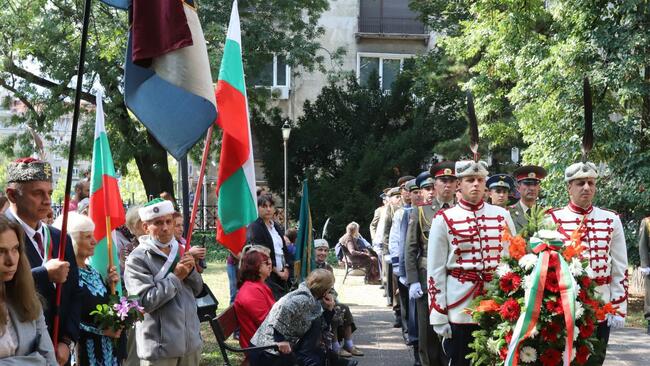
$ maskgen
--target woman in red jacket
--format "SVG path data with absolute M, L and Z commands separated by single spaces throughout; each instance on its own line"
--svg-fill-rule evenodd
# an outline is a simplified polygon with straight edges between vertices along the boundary
M 242 348 L 249 347 L 250 340 L 266 317 L 275 302 L 272 292 L 265 282 L 272 270 L 272 263 L 270 258 L 268 249 L 260 246 L 254 246 L 244 254 L 240 264 L 240 268 L 239 289 L 234 302 L 235 310 L 240 327 L 240 336 L 239 341 Z

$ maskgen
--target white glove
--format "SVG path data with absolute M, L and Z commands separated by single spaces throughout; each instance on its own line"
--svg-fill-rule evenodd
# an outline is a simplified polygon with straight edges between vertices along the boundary
M 451 328 L 449 323 L 445 323 L 443 324 L 433 325 L 433 328 L 436 333 L 440 336 L 446 339 L 447 338 L 452 338 L 452 333 Z
M 399 278 L 399 282 L 403 284 L 405 287 L 407 284 L 406 280 L 407 282 L 407 280 L 405 276 L 400 276 Z
M 640 272 L 643 276 L 647 276 L 650 275 L 650 267 L 642 267 L 641 269 L 640 267 Z
M 619 315 L 615 314 L 607 314 L 607 322 L 608 326 L 613 329 L 622 328 L 625 326 L 625 318 Z
M 409 298 L 413 299 L 417 299 L 423 296 L 423 294 L 420 283 L 416 282 L 409 285 Z

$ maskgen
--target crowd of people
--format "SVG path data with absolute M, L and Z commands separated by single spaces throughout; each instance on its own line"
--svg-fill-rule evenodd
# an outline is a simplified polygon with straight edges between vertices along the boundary
M 380 196 L 384 203 L 376 210 L 370 229 L 374 250 L 378 255 L 382 279 L 388 301 L 395 311 L 395 326 L 402 329 L 406 343 L 414 348 L 415 365 L 468 365 L 469 344 L 473 342 L 472 332 L 479 329 L 466 310 L 496 269 L 502 257 L 507 255 L 507 242 L 501 242 L 506 229 L 514 235 L 526 228 L 533 208 L 538 204 L 541 182 L 548 174 L 543 167 L 531 165 L 519 167 L 511 174 L 497 174 L 489 176 L 486 163 L 476 159 L 455 162 L 439 162 L 417 176 L 401 176 L 395 188 L 387 188 Z M 598 172 L 594 163 L 580 162 L 568 167 L 564 173 L 569 201 L 566 206 L 546 211 L 544 220 L 553 223 L 566 242 L 572 240 L 571 235 L 579 226 L 583 245 L 588 247 L 585 253 L 598 285 L 597 292 L 606 303 L 611 303 L 617 310 L 616 314 L 609 314 L 605 321 L 597 323 L 597 336 L 607 346 L 610 329 L 624 326 L 627 306 L 627 253 L 621 221 L 615 212 L 592 206 L 596 191 Z M 641 270 L 648 280 L 650 257 L 648 233 L 650 225 L 645 219 L 640 231 Z M 646 296 L 646 317 L 650 319 L 650 296 Z M 605 354 L 593 358 L 604 362 Z

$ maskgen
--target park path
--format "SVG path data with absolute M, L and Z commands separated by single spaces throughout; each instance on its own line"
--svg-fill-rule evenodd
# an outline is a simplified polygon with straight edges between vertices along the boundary
M 392 321 L 393 317 L 391 308 L 386 306 L 386 299 L 382 296 L 382 292 L 377 285 L 364 285 L 362 276 L 349 276 L 343 285 L 344 270 L 340 269 L 335 269 L 336 282 L 335 286 L 341 302 L 349 305 L 353 314 L 358 328 L 354 335 L 355 344 L 366 354 L 362 357 L 356 357 L 360 366 L 390 366 L 413 365 L 412 351 L 405 345 L 400 330 L 392 327 Z M 605 366 L 650 366 L 650 335 L 646 334 L 644 329 L 634 328 L 626 328 L 612 331 Z

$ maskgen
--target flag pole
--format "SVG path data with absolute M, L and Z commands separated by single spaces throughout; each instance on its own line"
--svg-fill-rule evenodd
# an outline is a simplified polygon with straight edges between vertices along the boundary
M 91 9 L 91 0 L 84 0 L 84 7 L 79 61 L 78 65 L 72 127 L 69 149 L 66 181 L 64 199 L 63 215 L 58 257 L 62 262 L 65 258 L 65 253 L 67 234 L 67 223 L 69 207 L 71 187 L 74 164 L 76 141 L 80 108 L 81 94 L 82 90 L 86 48 L 88 36 L 89 16 Z M 53 324 L 53 344 L 56 351 L 59 338 L 60 312 L 60 308 L 62 287 L 63 283 L 57 283 L 56 287 L 55 312 Z
M 194 198 L 192 211 L 189 222 L 189 228 L 193 228 L 194 226 L 196 216 L 198 209 L 198 203 L 200 199 L 200 194 L 201 190 L 199 189 L 202 185 L 205 173 L 205 170 L 209 153 L 213 130 L 213 125 L 211 125 L 208 130 L 206 136 L 201 165 L 199 176 L 196 187 L 197 187 L 196 192 Z M 187 232 L 186 251 L 190 250 L 190 245 L 192 237 L 193 229 L 188 229 Z
M 107 273 L 109 272 L 110 268 L 114 266 L 113 257 L 112 238 L 112 234 L 110 220 L 110 215 L 106 215 L 106 231 L 108 258 L 108 268 Z M 112 296 L 116 294 L 115 284 L 107 278 L 107 282 L 111 283 L 110 284 L 110 288 Z

